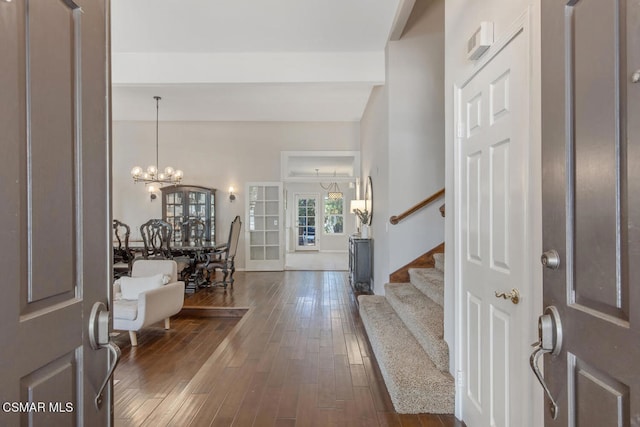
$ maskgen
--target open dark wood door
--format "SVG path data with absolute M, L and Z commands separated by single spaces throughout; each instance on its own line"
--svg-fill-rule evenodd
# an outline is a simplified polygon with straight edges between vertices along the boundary
M 112 362 L 104 349 L 92 350 L 88 334 L 90 313 L 95 302 L 107 303 L 110 274 L 108 107 L 109 103 L 108 0 L 0 0 L 0 225 L 2 294 L 0 308 L 0 425 L 69 426 L 79 425 L 99 426 L 108 424 L 111 411 L 108 389 L 99 408 L 94 399 Z
M 640 3 L 636 0 L 542 0 L 542 115 L 543 215 L 544 277 L 544 306 L 556 308 L 562 327 L 556 329 L 549 309 L 547 345 L 557 355 L 545 354 L 544 377 L 551 396 L 558 403 L 555 419 L 549 406 L 545 404 L 545 426 L 640 426 L 640 227 L 640 82 L 640 13 Z

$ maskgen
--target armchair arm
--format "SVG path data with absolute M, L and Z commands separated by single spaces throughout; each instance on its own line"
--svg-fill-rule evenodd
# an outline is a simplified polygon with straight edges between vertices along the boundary
M 159 288 L 148 291 L 140 294 L 138 301 L 138 318 L 143 320 L 141 325 L 146 325 L 154 323 L 176 314 L 182 309 L 184 301 L 184 295 L 185 285 L 183 281 L 180 281 L 167 284 Z
M 217 246 L 212 250 L 206 253 L 204 261 L 205 267 L 209 264 L 213 262 L 219 262 L 223 254 L 227 252 L 228 245 L 226 243 Z

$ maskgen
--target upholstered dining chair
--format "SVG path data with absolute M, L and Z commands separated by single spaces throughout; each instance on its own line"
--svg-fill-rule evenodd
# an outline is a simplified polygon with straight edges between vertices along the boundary
M 223 275 L 222 280 L 210 282 L 207 286 L 221 286 L 226 288 L 229 283 L 233 287 L 234 280 L 233 275 L 235 271 L 235 258 L 237 250 L 242 222 L 241 224 L 240 216 L 236 216 L 232 222 L 230 228 L 229 236 L 227 244 L 218 248 L 209 255 L 209 260 L 206 264 L 205 267 L 209 274 L 209 279 L 215 278 L 216 269 L 220 269 Z
M 172 259 L 170 244 L 172 236 L 172 225 L 165 221 L 160 219 L 151 219 L 139 227 L 144 245 L 143 255 L 144 259 Z
M 118 278 L 122 276 L 129 275 L 131 271 L 132 262 L 134 258 L 133 250 L 132 252 L 129 247 L 130 229 L 128 225 L 116 219 L 112 220 L 112 227 L 114 231 L 114 238 L 115 238 L 113 250 L 113 270 L 114 278 Z

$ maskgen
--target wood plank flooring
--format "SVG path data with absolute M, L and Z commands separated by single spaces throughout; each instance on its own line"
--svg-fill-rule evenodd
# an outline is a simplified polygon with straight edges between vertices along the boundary
M 242 319 L 206 318 L 183 315 L 174 318 L 171 332 L 164 331 L 161 324 L 140 334 L 138 348 L 131 350 L 126 333 L 115 340 L 123 346 L 123 359 L 115 374 L 115 426 L 323 426 L 379 426 L 458 427 L 464 425 L 452 416 L 422 414 L 406 415 L 395 413 L 376 362 L 372 355 L 345 272 L 285 271 L 281 272 L 236 272 L 234 289 L 207 289 L 185 297 L 185 305 L 249 308 Z

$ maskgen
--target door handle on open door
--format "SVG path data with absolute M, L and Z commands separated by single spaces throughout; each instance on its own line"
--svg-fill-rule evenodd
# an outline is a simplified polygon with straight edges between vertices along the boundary
M 550 402 L 549 409 L 553 419 L 557 419 L 558 410 L 558 406 L 550 391 L 547 386 L 538 366 L 538 359 L 547 352 L 557 356 L 560 353 L 562 345 L 562 327 L 558 311 L 555 306 L 550 306 L 545 309 L 544 314 L 539 317 L 538 322 L 538 327 L 539 341 L 533 344 L 535 348 L 530 358 L 530 365 L 535 375 L 542 386 Z
M 94 350 L 98 350 L 102 348 L 107 348 L 111 353 L 113 362 L 108 371 L 106 376 L 99 389 L 95 401 L 96 408 L 100 409 L 103 402 L 103 393 L 120 359 L 121 353 L 120 348 L 110 340 L 109 333 L 109 312 L 104 304 L 100 302 L 96 302 L 92 308 L 89 321 L 89 337 L 91 346 Z
M 513 288 L 511 292 L 508 293 L 504 292 L 498 293 L 500 292 L 495 291 L 495 295 L 497 298 L 510 299 L 512 303 L 517 305 L 519 303 L 520 299 L 520 294 L 518 290 L 518 289 Z

